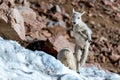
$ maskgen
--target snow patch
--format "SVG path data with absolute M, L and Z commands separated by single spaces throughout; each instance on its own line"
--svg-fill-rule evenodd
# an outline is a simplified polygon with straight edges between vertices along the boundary
M 94 67 L 82 68 L 80 74 L 78 74 L 74 71 L 70 70 L 66 67 L 59 61 L 57 60 L 53 57 L 49 55 L 44 52 L 40 51 L 32 51 L 24 48 L 20 46 L 17 42 L 10 40 L 6 40 L 0 39 L 0 80 L 120 80 L 120 75 L 113 73 L 108 73 L 103 70 L 99 70 L 98 68 Z
M 57 60 L 53 57 L 49 55 L 44 52 L 40 51 L 36 51 L 34 52 L 26 49 L 20 46 L 17 42 L 9 40 L 2 40 L 0 39 L 0 70 L 0 80 L 72 80 L 74 79 L 70 77 L 74 77 L 75 80 L 82 80 L 79 75 L 75 72 L 62 65 L 60 61 Z M 64 76 L 68 76 L 68 78 L 66 77 Z

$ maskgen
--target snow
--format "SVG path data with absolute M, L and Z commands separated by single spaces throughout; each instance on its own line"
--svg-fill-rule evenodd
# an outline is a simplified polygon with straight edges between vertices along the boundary
M 34 52 L 26 49 L 20 46 L 17 42 L 9 40 L 4 40 L 0 39 L 0 80 L 69 80 L 82 80 L 79 75 L 75 72 L 71 70 L 70 70 L 66 67 L 61 64 L 60 61 L 57 60 L 53 57 L 49 55 L 44 52 L 40 51 L 36 51 Z M 66 77 L 67 76 L 69 77 Z
M 87 77 L 88 80 L 120 80 L 120 75 L 114 73 L 106 72 L 103 70 L 101 70 L 95 67 L 90 67 L 86 68 L 82 68 L 81 70 L 81 74 L 86 77 Z
M 66 67 L 59 61 L 57 60 L 53 57 L 49 55 L 44 52 L 40 51 L 32 51 L 24 48 L 20 46 L 17 42 L 10 40 L 3 40 L 1 37 L 0 40 L 0 80 L 120 80 L 120 75 L 113 73 L 107 73 L 103 70 L 100 70 L 94 67 L 83 68 L 82 67 L 80 75 L 75 72 L 71 70 L 70 70 Z

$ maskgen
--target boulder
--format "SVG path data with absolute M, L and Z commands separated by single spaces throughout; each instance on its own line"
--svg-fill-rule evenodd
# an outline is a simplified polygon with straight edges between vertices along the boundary
M 0 7 L 1 11 L 0 9 L 0 25 L 1 23 L 0 28 L 0 36 L 1 34 L 4 38 L 16 40 L 26 40 L 25 35 L 24 18 L 23 20 L 23 18 L 17 9 L 13 8 L 9 9 L 8 7 L 4 2 Z

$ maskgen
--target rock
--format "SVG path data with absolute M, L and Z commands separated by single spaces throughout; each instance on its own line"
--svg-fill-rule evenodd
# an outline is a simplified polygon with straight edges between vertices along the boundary
M 91 25 L 95 25 L 95 21 L 91 21 L 89 22 Z
M 39 17 L 39 20 L 34 19 L 36 20 L 33 19 L 31 20 L 32 19 L 27 19 L 25 22 L 26 27 L 29 27 L 31 32 L 34 31 L 40 31 L 41 29 L 46 27 L 45 23 L 46 24 L 44 17 L 43 19 L 43 17 Z
M 0 34 L 4 35 L 4 37 L 8 39 L 21 40 L 26 40 L 25 35 L 24 18 L 23 20 L 23 18 L 17 9 L 13 8 L 9 9 L 4 3 L 0 6 L 1 9 L 0 18 L 1 27 L 0 25 Z
M 64 48 L 68 48 L 72 50 L 73 53 L 74 51 L 74 47 L 75 45 L 69 42 L 64 36 L 61 35 L 59 36 L 58 37 L 54 39 L 55 38 L 51 38 L 49 39 L 50 41 L 53 45 L 57 51 L 59 51 Z
M 108 41 L 107 38 L 106 38 L 102 36 L 100 39 L 100 41 Z
M 15 5 L 14 0 L 8 0 L 8 6 L 11 7 L 15 7 Z
M 106 0 L 102 0 L 102 1 L 105 5 L 112 6 L 112 3 L 110 1 Z
M 16 2 L 14 3 L 21 4 L 22 4 L 24 0 L 13 0 Z M 25 1 L 26 1 L 27 0 L 25 0 Z
M 53 16 L 54 19 L 55 17 L 57 21 L 62 21 L 63 19 L 61 18 L 63 18 L 61 14 L 57 12 L 57 14 L 56 12 Z
M 9 8 L 5 3 L 2 3 L 0 6 L 0 19 L 1 19 L 7 23 L 8 21 L 8 17 L 6 16 L 7 14 L 7 12 Z
M 54 6 L 56 7 L 56 11 L 60 13 L 61 13 L 61 7 L 60 9 L 59 5 Z
M 64 4 L 67 2 L 64 0 L 58 0 L 59 3 Z
M 38 17 L 38 19 L 33 20 L 35 19 L 26 19 L 25 24 L 26 30 L 26 34 L 34 39 L 41 40 L 46 40 L 45 36 L 43 35 L 41 31 L 43 27 L 44 29 L 46 26 L 46 22 L 44 17 Z
M 114 62 L 118 61 L 119 58 L 120 60 L 120 55 L 118 55 L 114 53 L 110 56 L 109 56 L 112 62 Z
M 29 32 L 28 35 L 29 36 L 34 40 L 46 40 L 47 38 L 39 31 L 31 31 L 33 32 Z
M 81 0 L 83 1 L 79 1 L 84 3 L 89 7 L 94 7 L 94 5 L 96 1 L 97 0 Z
M 120 45 L 118 45 L 117 50 L 120 55 Z
M 23 17 L 26 22 L 26 19 L 32 20 L 36 20 L 36 14 L 31 8 L 24 6 L 17 6 L 19 7 L 15 7 L 19 10 L 20 13 Z
M 52 7 L 54 7 L 49 4 L 49 7 L 48 5 L 48 4 L 47 4 L 43 1 L 40 3 L 35 4 L 37 5 L 33 4 L 32 7 L 33 9 L 37 10 L 39 8 L 36 8 L 36 6 L 41 8 L 38 10 L 38 11 L 42 13 L 47 13 L 48 10 Z
M 10 20 L 11 24 L 11 27 L 14 28 L 14 29 L 22 40 L 26 40 L 25 36 L 25 32 L 24 21 L 23 17 L 19 12 L 18 10 L 14 8 L 15 9 L 12 9 L 10 10 L 11 14 L 10 13 L 11 22 Z
M 53 13 L 57 12 L 61 13 L 61 7 L 60 9 L 59 5 L 56 5 L 52 7 L 51 10 Z
M 49 38 L 53 35 L 47 31 L 49 30 L 41 30 L 41 32 L 45 37 Z
M 66 28 L 66 26 L 65 21 L 64 23 L 61 19 L 60 21 L 48 21 L 47 23 L 47 27 L 54 27 L 59 26 L 65 28 Z
M 115 0 L 110 0 L 111 2 L 115 2 Z
M 89 52 L 89 56 L 88 54 L 87 62 L 90 63 L 94 62 L 94 55 L 90 50 Z
M 78 3 L 74 1 L 70 3 L 74 6 L 79 4 Z
M 116 13 L 117 16 L 115 16 L 115 20 L 119 22 L 120 20 L 120 13 Z
M 38 41 L 34 41 L 29 44 L 28 44 L 26 48 L 34 51 L 36 50 L 41 51 L 43 51 L 55 57 L 56 59 L 57 57 L 57 52 L 52 44 L 49 40 L 43 41 L 44 40 L 40 40 Z
M 26 40 L 30 42 L 32 42 L 34 39 L 32 37 L 28 36 L 26 36 Z
M 0 9 L 7 10 L 9 8 L 8 5 L 2 2 L 0 5 Z
M 51 27 L 45 28 L 52 34 L 54 34 L 52 35 L 57 37 L 59 35 L 67 34 L 66 33 L 66 29 L 60 26 L 53 26 L 55 27 Z
M 0 6 L 3 2 L 3 0 L 0 0 Z
M 18 5 L 21 6 L 21 5 L 24 6 L 29 7 L 30 5 L 28 1 L 29 0 L 14 0 L 15 3 L 18 7 Z

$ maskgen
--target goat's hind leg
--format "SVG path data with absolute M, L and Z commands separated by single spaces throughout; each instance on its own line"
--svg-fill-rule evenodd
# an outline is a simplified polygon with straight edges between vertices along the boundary
M 80 48 L 77 46 L 75 46 L 75 53 L 76 65 L 77 72 L 79 73 L 81 65 L 80 61 L 81 59 L 82 52 Z
M 84 66 L 85 62 L 86 62 L 89 50 L 90 43 L 88 42 L 87 42 L 84 50 L 82 51 L 83 53 L 81 56 L 81 62 L 80 60 L 81 66 Z

